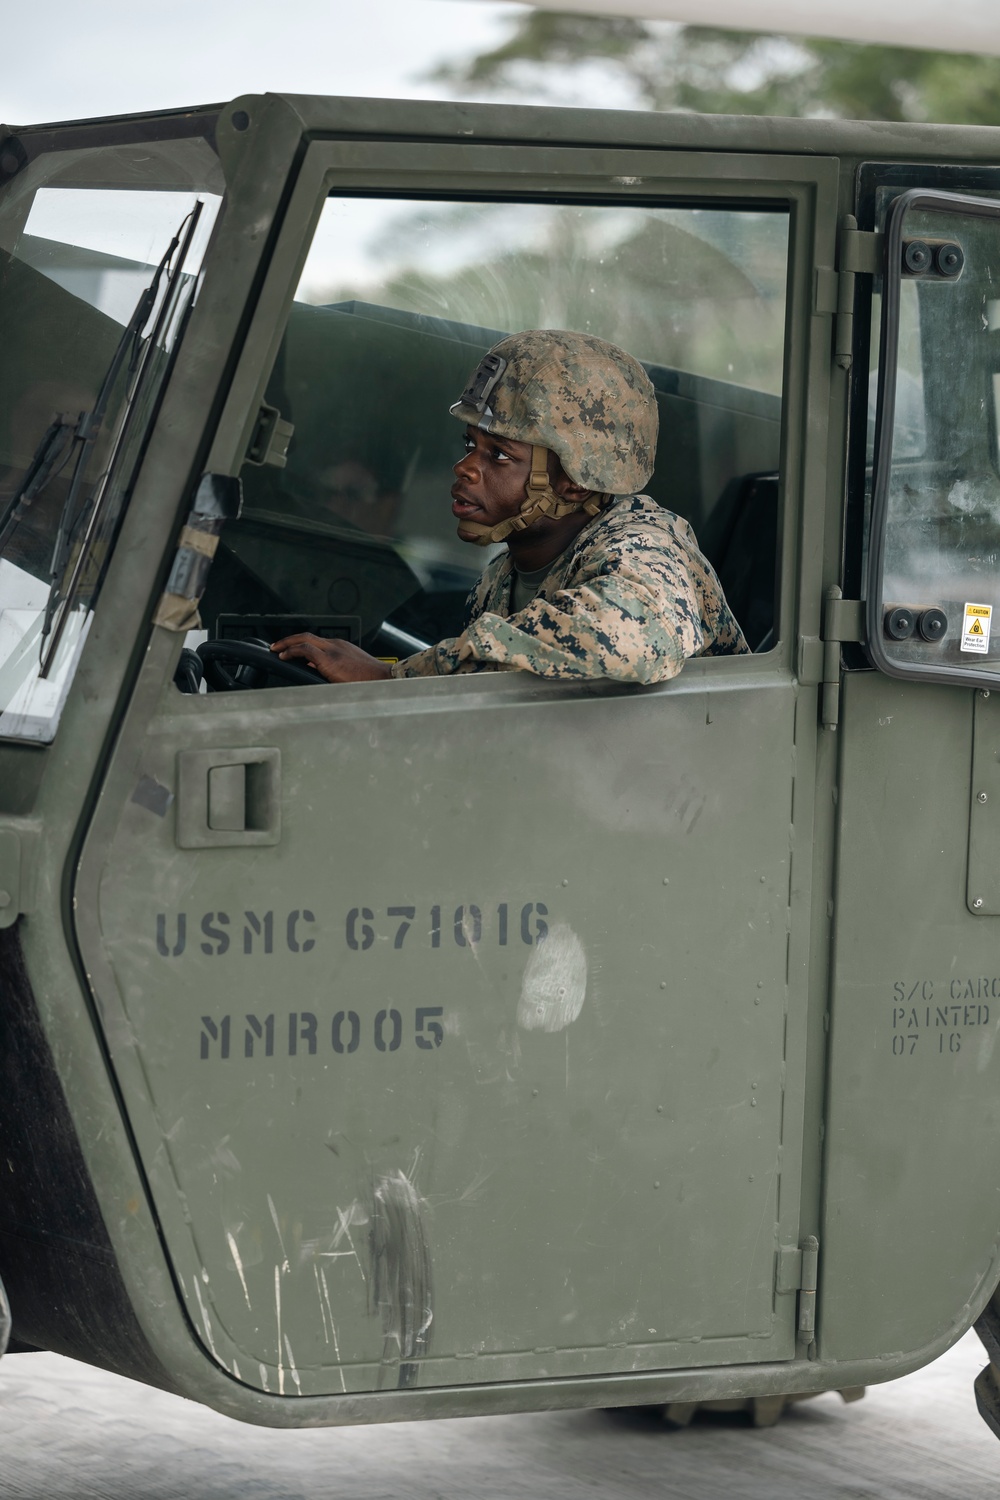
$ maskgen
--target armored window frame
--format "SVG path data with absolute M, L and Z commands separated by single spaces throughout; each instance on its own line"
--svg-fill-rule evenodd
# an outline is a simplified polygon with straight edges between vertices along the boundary
M 802 546 L 801 529 L 820 525 L 817 515 L 805 516 L 801 496 L 807 483 L 822 484 L 818 464 L 812 476 L 803 471 L 804 403 L 824 402 L 828 368 L 817 357 L 820 345 L 803 325 L 814 313 L 811 292 L 819 217 L 826 221 L 833 199 L 837 163 L 821 158 L 768 157 L 756 161 L 752 180 L 741 156 L 613 148 L 587 149 L 560 146 L 351 141 L 313 141 L 292 194 L 257 309 L 216 435 L 209 463 L 215 472 L 237 473 L 279 351 L 292 301 L 324 205 L 330 194 L 345 197 L 575 203 L 781 210 L 789 221 L 776 568 L 775 643 L 756 657 L 773 663 L 775 649 L 791 665 L 796 629 L 818 634 L 817 612 L 795 563 Z M 702 670 L 719 670 L 719 658 L 701 658 Z M 743 656 L 740 670 L 751 669 Z

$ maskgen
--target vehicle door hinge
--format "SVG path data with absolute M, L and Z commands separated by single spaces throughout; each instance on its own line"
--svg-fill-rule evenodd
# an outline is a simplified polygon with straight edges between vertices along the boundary
M 294 424 L 282 418 L 279 411 L 266 403 L 262 403 L 255 422 L 246 454 L 246 461 L 257 466 L 271 466 L 281 468 L 286 467 L 289 444 L 294 432 Z
M 855 277 L 859 274 L 875 276 L 881 271 L 883 237 L 877 233 L 859 230 L 854 215 L 846 215 L 842 219 L 838 245 L 838 280 L 834 348 L 835 363 L 844 370 L 850 370 L 852 362 L 854 323 Z
M 775 1289 L 778 1296 L 798 1292 L 797 1333 L 800 1341 L 810 1345 L 815 1341 L 815 1309 L 818 1280 L 818 1265 L 819 1243 L 815 1236 L 808 1236 L 799 1247 L 782 1245 L 776 1253 L 776 1276 Z
M 844 215 L 839 240 L 839 269 L 841 273 L 878 275 L 882 268 L 883 236 L 876 232 L 862 231 L 858 229 L 856 220 L 853 215 Z
M 822 641 L 822 676 L 821 723 L 824 728 L 835 730 L 839 723 L 841 665 L 841 645 L 845 642 L 860 642 L 864 640 L 864 601 L 844 599 L 839 585 L 831 585 L 827 590 L 824 613 Z
M 39 828 L 32 826 L 8 827 L 0 827 L 0 929 L 13 926 L 19 916 L 29 912 L 33 905 L 35 877 L 35 857 L 39 841 Z

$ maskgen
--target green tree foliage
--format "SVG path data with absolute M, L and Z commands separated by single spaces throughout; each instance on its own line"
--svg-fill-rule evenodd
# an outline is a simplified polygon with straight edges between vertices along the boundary
M 854 118 L 875 120 L 1000 124 L 1000 59 L 818 39 L 792 38 L 696 26 L 674 26 L 628 18 L 532 10 L 516 19 L 506 40 L 494 49 L 438 70 L 435 77 L 458 90 L 489 91 L 526 100 L 550 98 L 555 90 L 564 101 L 578 79 L 582 102 L 595 102 L 595 67 L 623 82 L 635 106 L 661 110 Z

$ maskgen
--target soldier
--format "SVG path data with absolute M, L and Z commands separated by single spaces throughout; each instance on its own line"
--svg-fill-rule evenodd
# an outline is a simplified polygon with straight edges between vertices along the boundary
M 466 455 L 454 466 L 453 507 L 461 540 L 480 545 L 507 542 L 507 550 L 491 559 L 467 602 L 465 631 L 389 666 L 349 643 L 305 634 L 287 637 L 272 646 L 282 659 L 303 658 L 331 682 L 438 675 L 493 669 L 520 669 L 548 679 L 610 678 L 631 683 L 656 683 L 676 675 L 689 656 L 745 653 L 750 650 L 688 523 L 639 492 L 652 476 L 659 417 L 652 385 L 637 359 L 610 344 L 576 332 L 541 330 L 509 335 L 488 351 L 450 413 L 466 424 Z

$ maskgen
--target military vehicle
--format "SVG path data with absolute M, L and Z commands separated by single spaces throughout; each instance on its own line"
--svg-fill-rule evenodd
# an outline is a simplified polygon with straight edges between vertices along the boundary
M 930 1362 L 976 1323 L 991 1356 L 976 1389 L 983 1416 L 1000 1432 L 1000 948 L 1000 356 L 1000 131 L 262 95 L 215 107 L 0 132 L 0 1266 L 11 1351 L 53 1349 L 258 1423 L 292 1427 L 571 1407 L 659 1405 L 679 1419 L 698 1402 L 778 1399 L 888 1380 Z M 691 520 L 754 651 L 691 661 L 673 681 L 649 687 L 501 672 L 332 686 L 266 648 L 297 627 L 397 658 L 455 632 L 484 554 L 457 541 L 447 499 L 462 432 L 446 411 L 498 334 L 535 325 L 591 331 L 634 352 L 655 384 L 662 426 L 652 497 Z

